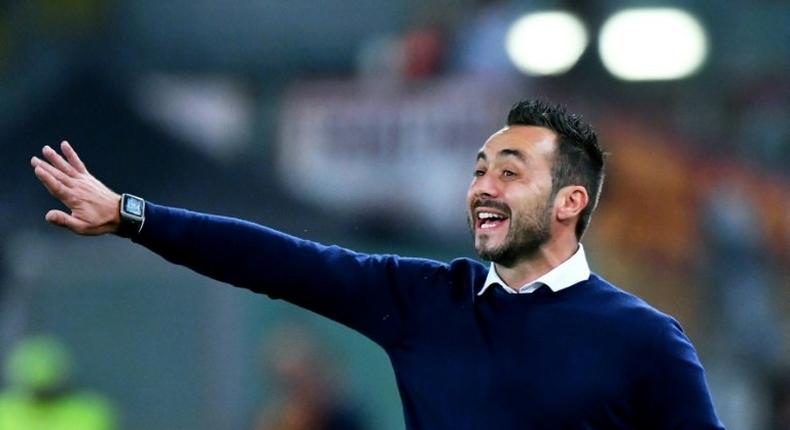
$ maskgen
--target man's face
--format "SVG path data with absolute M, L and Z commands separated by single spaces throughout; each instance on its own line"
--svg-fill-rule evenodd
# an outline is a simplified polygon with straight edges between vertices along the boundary
M 481 258 L 511 267 L 522 258 L 532 254 L 551 238 L 551 219 L 553 211 L 553 202 L 549 201 L 552 193 L 551 162 L 556 146 L 556 135 L 546 128 L 533 126 L 510 126 L 498 131 L 487 140 L 478 154 L 474 170 L 474 176 L 467 193 L 468 216 L 476 251 Z

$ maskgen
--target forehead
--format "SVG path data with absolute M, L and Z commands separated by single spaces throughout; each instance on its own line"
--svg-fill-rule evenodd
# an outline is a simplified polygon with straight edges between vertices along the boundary
M 513 154 L 520 154 L 526 162 L 550 161 L 556 146 L 556 133 L 544 127 L 515 125 L 517 126 L 507 126 L 493 134 L 484 144 L 478 154 L 478 159 L 484 159 L 490 161 L 500 158 L 514 157 L 521 158 Z

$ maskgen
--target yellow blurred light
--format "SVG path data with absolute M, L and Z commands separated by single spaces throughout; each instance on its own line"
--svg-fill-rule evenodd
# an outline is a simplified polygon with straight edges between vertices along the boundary
M 576 63 L 586 47 L 588 40 L 588 35 L 583 23 L 575 16 L 567 12 L 559 11 L 546 11 L 527 14 L 514 22 L 506 34 L 505 47 L 508 55 L 512 63 L 522 72 L 532 75 L 547 75 L 560 74 L 566 72 Z
M 683 10 L 671 8 L 645 8 L 624 10 L 612 15 L 603 25 L 599 39 L 599 53 L 606 68 L 615 76 L 624 80 L 668 80 L 688 77 L 699 69 L 707 56 L 707 38 L 704 28 L 694 16 Z

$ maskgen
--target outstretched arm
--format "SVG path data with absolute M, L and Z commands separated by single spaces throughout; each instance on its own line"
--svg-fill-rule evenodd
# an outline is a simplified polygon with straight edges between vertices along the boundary
M 44 160 L 34 156 L 31 160 L 35 175 L 49 192 L 58 199 L 69 209 L 70 213 L 54 209 L 47 212 L 45 217 L 48 222 L 68 229 L 80 235 L 98 235 L 117 232 L 120 220 L 119 210 L 120 196 L 89 173 L 84 164 L 68 142 L 63 141 L 60 147 L 65 158 L 47 145 L 42 150 Z
M 327 246 L 295 237 L 246 221 L 161 206 L 149 202 L 145 205 L 146 225 L 132 240 L 159 254 L 171 262 L 185 266 L 217 280 L 288 301 L 356 329 L 382 345 L 395 345 L 407 330 L 407 321 L 411 320 L 423 301 L 416 299 L 416 295 L 436 291 L 435 285 L 449 285 L 445 279 L 446 266 L 433 261 L 403 258 L 397 256 L 361 254 L 335 246 Z M 91 175 L 70 145 L 64 141 L 61 145 L 62 156 L 48 146 L 41 150 L 45 160 L 33 157 L 31 163 L 38 178 L 51 194 L 62 202 L 70 211 L 50 210 L 46 216 L 47 221 L 83 235 L 117 234 L 120 223 L 120 196 Z

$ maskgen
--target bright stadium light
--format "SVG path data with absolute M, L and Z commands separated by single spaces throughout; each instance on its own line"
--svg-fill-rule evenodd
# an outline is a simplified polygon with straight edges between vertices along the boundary
M 583 23 L 575 16 L 567 12 L 559 11 L 547 11 L 527 14 L 514 22 L 506 34 L 505 47 L 508 55 L 513 64 L 522 72 L 532 75 L 551 75 L 565 73 L 576 63 L 583 52 L 588 42 L 588 35 Z
M 707 37 L 704 29 L 696 18 L 683 10 L 671 8 L 645 8 L 624 10 L 613 15 L 603 25 L 599 39 L 599 52 L 604 65 L 612 74 L 621 79 L 630 81 L 679 79 L 687 77 L 697 71 L 703 63 L 707 54 Z

